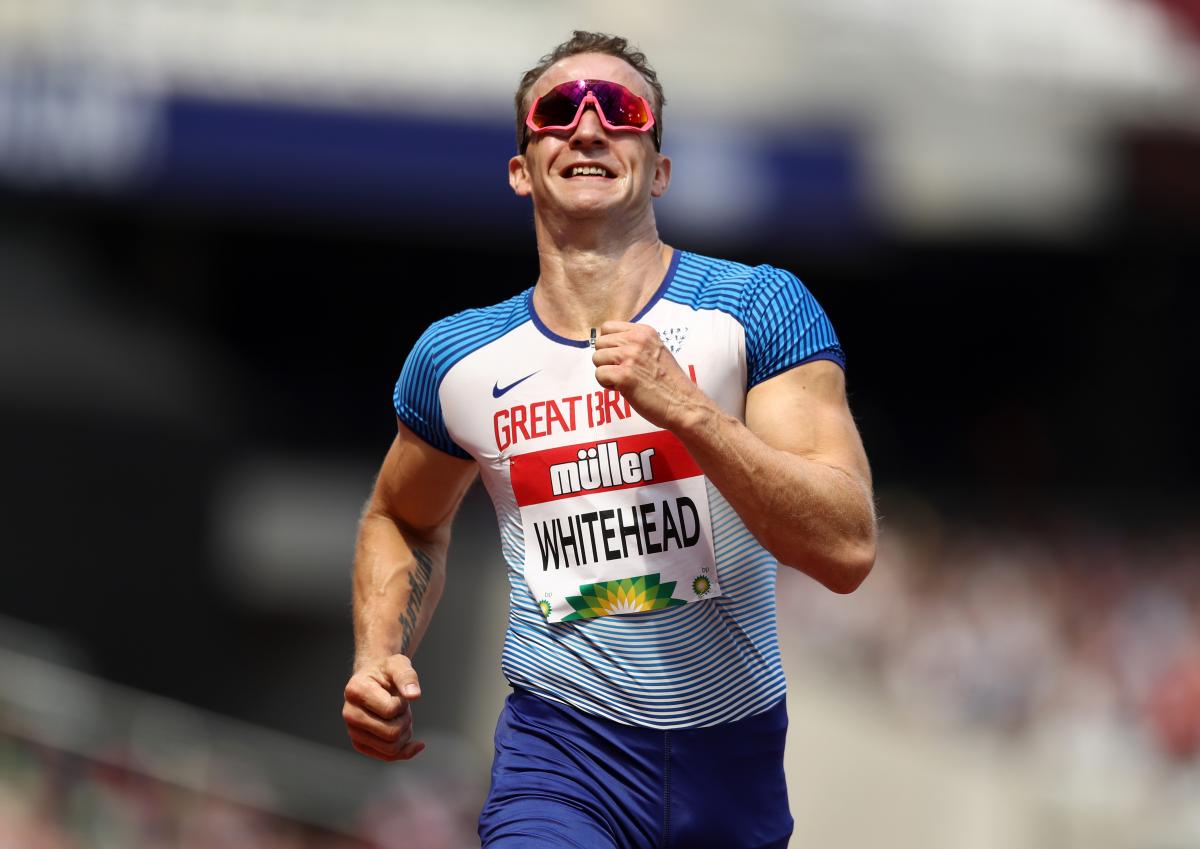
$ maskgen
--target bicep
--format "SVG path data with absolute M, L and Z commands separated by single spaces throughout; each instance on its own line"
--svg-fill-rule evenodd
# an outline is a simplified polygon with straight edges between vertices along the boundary
M 385 514 L 413 532 L 428 536 L 449 525 L 461 501 L 478 472 L 474 461 L 457 458 L 435 448 L 416 435 L 403 424 L 398 422 L 398 433 L 381 467 L 368 511 Z
M 748 428 L 771 447 L 840 468 L 870 486 L 870 470 L 862 442 L 847 402 L 844 372 L 840 366 L 827 360 L 817 360 L 785 371 L 753 387 L 747 397 L 745 422 Z

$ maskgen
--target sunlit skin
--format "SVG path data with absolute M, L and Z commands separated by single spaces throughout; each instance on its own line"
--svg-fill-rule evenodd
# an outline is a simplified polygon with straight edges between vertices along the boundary
M 651 200 L 665 194 L 670 180 L 670 159 L 655 150 L 651 133 L 607 131 L 590 105 L 574 130 L 532 134 L 524 155 L 514 156 L 509 163 L 509 181 L 516 195 L 533 198 L 538 242 L 549 236 L 558 245 L 581 246 L 581 242 L 625 244 L 642 240 L 657 241 L 657 230 Z M 603 54 L 580 54 L 555 63 L 535 83 L 527 104 L 560 84 L 577 79 L 603 79 L 617 82 L 654 103 L 654 91 L 639 73 L 621 59 Z M 614 173 L 616 177 L 566 176 L 561 172 L 569 166 L 580 162 L 601 164 Z
M 666 193 L 671 175 L 671 160 L 655 150 L 651 133 L 607 131 L 590 106 L 572 131 L 533 134 L 524 154 L 513 157 L 508 164 L 509 181 L 516 195 L 532 198 L 540 267 L 534 302 L 541 318 L 554 331 L 568 338 L 587 339 L 589 330 L 614 315 L 634 316 L 653 294 L 670 262 L 671 250 L 659 238 L 651 200 Z M 644 78 L 624 60 L 607 54 L 573 55 L 551 66 L 534 85 L 526 105 L 562 83 L 578 79 L 603 79 L 618 83 L 654 103 L 654 92 Z M 599 164 L 612 173 L 613 177 L 569 176 L 568 168 L 580 164 Z

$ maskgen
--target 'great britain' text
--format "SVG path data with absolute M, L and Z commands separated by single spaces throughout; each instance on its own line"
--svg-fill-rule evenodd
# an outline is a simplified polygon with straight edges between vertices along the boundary
M 497 450 L 502 451 L 522 441 L 527 441 L 560 433 L 572 432 L 578 429 L 599 427 L 611 422 L 629 418 L 633 413 L 629 403 L 614 389 L 600 389 L 589 393 L 516 405 L 496 411 L 493 421 Z M 691 381 L 697 382 L 695 367 L 689 364 L 688 370 Z

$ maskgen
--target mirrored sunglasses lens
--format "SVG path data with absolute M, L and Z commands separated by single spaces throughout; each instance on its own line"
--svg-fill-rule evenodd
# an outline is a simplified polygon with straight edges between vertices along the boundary
M 643 100 L 632 92 L 616 83 L 595 81 L 590 89 L 594 92 L 608 122 L 613 125 L 640 129 L 646 125 L 650 119 Z
M 552 90 L 540 99 L 534 108 L 531 118 L 534 124 L 540 128 L 569 125 L 573 121 L 579 105 L 586 93 L 586 91 L 573 98 L 574 90 L 570 89 L 563 91 L 564 85 Z

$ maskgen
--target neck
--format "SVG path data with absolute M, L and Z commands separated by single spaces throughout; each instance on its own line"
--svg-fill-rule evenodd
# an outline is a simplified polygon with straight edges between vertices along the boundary
M 652 219 L 649 227 L 638 233 L 624 233 L 625 239 L 605 239 L 593 228 L 586 233 L 571 234 L 536 221 L 540 273 L 534 293 L 534 305 L 539 317 L 553 332 L 570 339 L 588 339 L 591 328 L 597 328 L 606 320 L 630 321 L 649 301 L 657 290 L 670 263 L 673 249 L 661 242 Z

